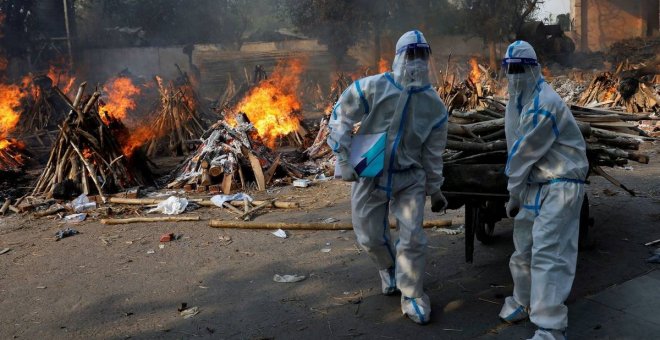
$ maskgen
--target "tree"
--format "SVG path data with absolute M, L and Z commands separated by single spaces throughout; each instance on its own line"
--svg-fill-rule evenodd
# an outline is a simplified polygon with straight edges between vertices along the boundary
M 539 0 L 464 0 L 462 9 L 465 17 L 465 31 L 478 36 L 482 38 L 489 48 L 489 62 L 491 69 L 497 69 L 496 58 L 495 43 L 508 40 L 519 31 L 523 24 L 535 14 Z
M 381 40 L 383 36 L 398 36 L 406 31 L 413 29 L 419 29 L 428 34 L 455 32 L 458 27 L 457 9 L 447 0 L 384 0 L 380 1 L 358 0 L 279 0 L 281 13 L 296 27 L 306 35 L 314 37 L 327 46 L 337 62 L 340 63 L 349 48 L 359 42 L 372 40 L 375 48 L 374 60 L 376 66 L 381 56 Z

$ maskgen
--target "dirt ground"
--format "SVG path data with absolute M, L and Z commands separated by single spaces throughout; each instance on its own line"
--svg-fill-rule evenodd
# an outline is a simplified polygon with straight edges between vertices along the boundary
M 52 240 L 56 231 L 65 227 L 60 221 L 12 215 L 0 220 L 0 249 L 11 248 L 0 260 L 0 338 L 48 339 L 67 338 L 225 338 L 229 339 L 284 338 L 471 338 L 494 333 L 504 327 L 496 317 L 501 304 L 512 289 L 507 260 L 512 250 L 510 219 L 496 225 L 497 242 L 487 246 L 476 242 L 474 264 L 464 263 L 464 236 L 429 230 L 428 260 L 424 286 L 431 298 L 433 311 L 431 324 L 419 327 L 400 315 L 399 298 L 381 296 L 376 268 L 357 245 L 353 231 L 289 231 L 289 238 L 281 239 L 264 230 L 212 229 L 204 222 L 138 224 L 107 226 L 92 218 L 74 227 L 82 233 L 56 242 Z M 609 172 L 640 194 L 634 198 L 594 176 L 588 189 L 595 224 L 591 231 L 591 246 L 580 253 L 576 280 L 568 305 L 577 299 L 638 276 L 657 267 L 645 262 L 650 248 L 642 244 L 660 237 L 660 145 L 645 144 L 646 151 L 652 154 L 651 165 L 633 165 L 632 170 L 614 169 Z M 262 221 L 319 221 L 330 217 L 350 222 L 349 185 L 339 181 L 328 181 L 305 188 L 279 187 L 256 197 L 271 197 L 300 202 L 301 209 L 271 211 L 256 218 Z M 202 218 L 233 219 L 232 215 L 220 209 L 205 208 L 187 214 L 199 214 Z M 453 219 L 455 229 L 463 223 L 462 211 L 450 211 L 442 217 L 432 213 L 427 206 L 427 219 Z M 297 274 L 306 276 L 306 280 L 296 283 L 278 283 L 273 281 L 274 274 Z M 199 314 L 185 320 L 177 310 L 182 303 L 199 308 Z M 159 246 L 159 235 L 169 232 L 182 235 L 181 239 Z

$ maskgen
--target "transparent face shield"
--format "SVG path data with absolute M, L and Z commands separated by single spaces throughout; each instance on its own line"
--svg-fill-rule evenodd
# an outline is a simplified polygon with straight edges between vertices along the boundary
M 517 58 L 505 58 L 502 63 L 502 66 L 500 72 L 500 79 L 506 79 L 509 98 L 515 98 L 532 94 L 541 78 L 541 71 L 539 65 L 535 59 Z
M 432 57 L 431 49 L 429 45 L 425 43 L 418 43 L 405 46 L 396 52 L 403 71 L 403 78 L 407 84 L 405 85 L 422 86 L 428 85 L 430 84 L 435 86 L 438 85 L 438 79 L 435 66 L 435 63 Z

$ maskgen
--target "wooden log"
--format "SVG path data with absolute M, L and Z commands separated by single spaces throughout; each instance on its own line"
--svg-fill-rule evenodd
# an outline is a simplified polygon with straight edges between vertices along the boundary
M 200 178 L 200 185 L 206 187 L 210 186 L 212 183 L 212 179 L 209 173 L 209 172 L 208 168 L 203 168 L 202 171 Z
M 252 152 L 248 152 L 248 157 L 254 174 L 255 178 L 259 191 L 263 191 L 267 189 L 266 188 L 264 173 L 259 160 Z
M 131 198 L 115 197 L 109 197 L 107 201 L 110 203 L 133 205 L 152 205 L 157 204 L 165 200 L 164 198 L 139 198 L 135 199 Z M 273 203 L 273 207 L 281 209 L 295 209 L 300 207 L 299 202 L 281 201 L 275 200 Z M 202 206 L 211 207 L 215 207 L 215 204 L 209 200 L 197 199 L 188 199 L 189 202 L 194 202 Z M 244 206 L 244 201 L 229 201 L 230 204 L 235 207 L 240 207 Z M 260 205 L 268 201 L 253 200 L 251 204 Z
M 275 159 L 272 163 L 271 165 L 264 175 L 265 177 L 265 183 L 266 185 L 270 183 L 273 177 L 276 170 L 280 163 L 281 154 L 277 154 L 276 158 Z
M 96 177 L 96 173 L 93 168 L 91 164 L 90 165 L 77 147 L 73 142 L 74 141 L 70 141 L 70 144 L 78 155 L 85 166 L 85 167 L 89 173 L 89 177 L 91 178 L 97 189 L 98 193 L 101 197 L 104 202 L 106 201 L 102 188 L 98 181 Z
M 446 145 L 446 149 L 479 153 L 486 152 L 496 151 L 501 150 L 506 150 L 507 146 L 506 141 L 497 141 L 484 143 L 468 142 L 463 142 L 448 140 Z
M 247 221 L 251 219 L 251 215 L 267 207 L 272 207 L 273 205 L 274 200 L 269 200 L 247 211 L 238 218 Z
M 220 166 L 211 166 L 209 169 L 209 175 L 213 177 L 219 177 L 224 171 L 222 167 Z
M 87 86 L 87 82 L 85 81 L 80 84 L 72 105 L 75 109 L 76 108 L 79 106 L 86 87 Z
M 11 199 L 7 198 L 0 209 L 0 215 L 5 215 L 11 204 Z
M 249 222 L 235 221 L 209 220 L 209 226 L 215 228 L 257 229 L 266 229 L 275 230 L 279 229 L 294 230 L 352 230 L 353 228 L 352 223 L 329 223 L 315 222 L 299 223 L 277 222 Z M 423 228 L 444 227 L 452 226 L 452 220 L 433 220 L 431 221 L 424 221 Z M 396 224 L 393 223 L 389 225 L 392 229 L 396 228 Z
M 606 154 L 612 158 L 622 158 L 631 160 L 635 161 L 639 163 L 648 164 L 649 160 L 649 156 L 640 152 L 630 151 L 623 150 L 606 146 L 601 144 L 596 144 L 592 143 L 587 146 L 587 150 L 591 152 L 600 153 Z
M 89 112 L 98 99 L 100 97 L 101 93 L 97 91 L 98 92 L 94 92 L 84 107 L 82 113 L 85 114 Z
M 138 223 L 163 222 L 172 222 L 195 221 L 199 221 L 201 216 L 164 216 L 162 217 L 141 217 L 118 219 L 101 219 L 101 224 L 112 225 Z
M 33 215 L 37 218 L 53 215 L 63 211 L 67 209 L 66 208 L 59 204 L 57 204 L 52 207 L 51 207 L 46 210 L 37 212 Z
M 632 190 L 628 188 L 613 177 L 605 172 L 600 166 L 592 166 L 591 169 L 595 174 L 600 176 L 604 178 L 614 185 L 622 189 L 627 192 L 632 196 L 636 196 L 636 193 Z
M 18 206 L 18 208 L 21 213 L 30 211 L 40 206 L 53 204 L 56 201 L 53 199 L 48 199 L 48 200 L 40 202 L 38 202 L 30 204 L 22 205 Z
M 222 184 L 222 190 L 224 194 L 228 194 L 231 192 L 232 182 L 232 178 L 231 174 L 225 173 L 223 179 L 221 186 Z

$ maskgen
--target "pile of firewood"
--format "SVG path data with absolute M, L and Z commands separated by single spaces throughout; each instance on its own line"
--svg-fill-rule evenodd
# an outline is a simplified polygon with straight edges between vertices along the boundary
M 53 146 L 47 163 L 32 192 L 32 196 L 43 197 L 69 198 L 81 193 L 88 194 L 97 194 L 103 197 L 107 194 L 118 190 L 146 184 L 148 176 L 145 169 L 141 169 L 131 165 L 122 152 L 122 148 L 94 108 L 101 93 L 95 92 L 90 96 L 84 96 L 86 84 L 84 81 L 80 86 L 74 100 L 68 102 L 69 106 L 68 114 L 60 126 L 60 132 Z
M 181 188 L 190 191 L 217 193 L 222 192 L 226 194 L 230 193 L 233 188 L 265 190 L 278 173 L 294 178 L 301 178 L 309 173 L 305 170 L 298 168 L 284 159 L 281 154 L 276 154 L 263 143 L 245 114 L 239 113 L 236 118 L 236 125 L 232 126 L 222 119 L 213 125 L 202 137 L 202 143 L 194 154 L 190 155 L 175 172 L 174 180 L 167 185 L 168 189 Z
M 604 172 L 601 167 L 625 166 L 630 160 L 645 164 L 649 162 L 649 156 L 639 151 L 640 145 L 644 139 L 648 139 L 642 131 L 636 127 L 635 121 L 646 119 L 650 119 L 649 114 L 638 115 L 624 114 L 610 110 L 587 108 L 576 106 L 571 106 L 572 112 L 587 143 L 587 153 L 592 171 L 596 174 L 604 176 L 619 186 L 621 185 Z M 486 107 L 467 112 L 455 112 L 449 117 L 448 131 L 447 152 L 444 157 L 446 164 L 506 164 L 507 148 L 504 129 L 504 104 L 489 98 L 485 98 Z
M 195 145 L 200 136 L 203 134 L 207 126 L 203 119 L 199 115 L 197 109 L 197 100 L 190 83 L 186 83 L 180 86 L 175 86 L 171 81 L 168 85 L 164 85 L 159 80 L 158 85 L 160 100 L 152 125 L 155 137 L 144 145 L 148 157 L 167 153 L 166 150 L 173 156 L 182 155 L 188 155 L 190 152 L 190 145 Z
M 654 89 L 653 84 L 644 81 L 645 77 L 654 76 L 658 69 L 642 67 L 636 69 L 626 63 L 620 63 L 615 72 L 605 72 L 598 75 L 593 79 L 587 88 L 582 94 L 577 102 L 577 105 L 613 108 L 621 108 L 630 113 L 653 112 L 660 112 L 660 94 Z

